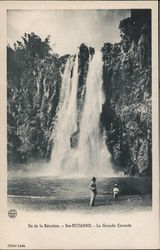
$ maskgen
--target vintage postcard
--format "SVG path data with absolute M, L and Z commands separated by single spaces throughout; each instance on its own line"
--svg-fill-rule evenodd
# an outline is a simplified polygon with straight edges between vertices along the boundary
M 0 201 L 0 249 L 159 249 L 159 158 L 158 91 L 158 1 L 152 1 L 23 1 L 0 1 L 0 35 L 1 39 L 0 48 L 0 73 L 1 77 L 0 94 L 0 126 L 1 130 L 0 139 L 1 164 L 0 173 L 0 186 L 1 190 Z

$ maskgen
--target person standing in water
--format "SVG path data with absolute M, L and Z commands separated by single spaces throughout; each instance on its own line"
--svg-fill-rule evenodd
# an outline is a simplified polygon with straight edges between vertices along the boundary
M 97 178 L 93 177 L 91 182 L 89 186 L 90 190 L 90 196 L 91 194 L 90 199 L 90 204 L 91 208 L 93 206 L 95 206 L 95 198 L 97 194 L 96 183 L 96 179 Z

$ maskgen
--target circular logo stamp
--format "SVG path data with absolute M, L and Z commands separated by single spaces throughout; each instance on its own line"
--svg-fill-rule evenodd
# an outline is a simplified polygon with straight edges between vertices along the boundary
M 17 215 L 17 211 L 14 209 L 10 209 L 8 212 L 8 216 L 11 218 L 15 218 Z

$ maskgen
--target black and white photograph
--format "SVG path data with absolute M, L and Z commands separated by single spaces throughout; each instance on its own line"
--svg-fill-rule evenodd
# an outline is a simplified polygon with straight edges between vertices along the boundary
M 64 243 L 67 238 L 64 231 L 78 233 L 87 230 L 100 236 L 100 230 L 103 230 L 103 234 L 110 230 L 108 237 L 114 229 L 116 235 L 121 229 L 123 234 L 136 229 L 134 217 L 140 218 L 146 214 L 151 222 L 155 211 L 154 180 L 154 173 L 157 173 L 155 161 L 153 133 L 155 121 L 153 115 L 155 105 L 153 96 L 158 90 L 155 74 L 156 66 L 153 57 L 153 31 L 154 27 L 152 7 L 127 6 L 98 8 L 98 1 L 96 7 L 88 8 L 82 4 L 80 8 L 71 6 L 71 2 L 63 8 L 61 3 L 53 8 L 46 8 L 43 1 L 41 7 L 10 8 L 6 9 L 6 157 L 7 223 L 14 223 L 26 214 L 30 214 L 32 219 L 27 221 L 25 230 L 34 231 L 49 232 L 48 240 L 54 230 L 59 236 L 61 229 L 64 234 Z M 65 245 L 58 243 L 45 243 L 40 235 L 41 249 L 62 248 L 90 248 L 87 242 L 81 240 L 81 245 Z M 91 248 L 126 248 L 131 249 L 129 242 L 125 244 L 122 235 L 122 244 L 102 241 L 96 245 L 90 244 Z M 37 237 L 37 244 L 26 245 L 25 241 L 8 241 L 6 249 L 30 249 L 39 247 Z M 140 244 L 133 248 L 143 247 L 143 243 L 139 240 Z M 91 218 L 102 218 L 109 218 L 109 220 L 100 219 L 100 221 Z M 116 219 L 127 215 L 129 219 Z M 36 219 L 40 213 L 42 221 Z M 130 220 L 130 214 L 135 216 Z M 46 222 L 42 222 L 46 215 Z M 92 234 L 88 237 L 92 241 Z
M 150 210 L 152 206 L 152 101 L 151 38 L 151 9 L 118 9 L 116 10 L 62 10 L 46 11 L 8 10 L 7 15 L 7 36 L 8 40 L 7 51 L 7 148 L 8 170 L 8 201 L 32 210 L 69 210 L 97 212 L 110 212 L 119 211 L 127 212 L 135 210 Z M 26 19 L 25 23 L 20 21 Z

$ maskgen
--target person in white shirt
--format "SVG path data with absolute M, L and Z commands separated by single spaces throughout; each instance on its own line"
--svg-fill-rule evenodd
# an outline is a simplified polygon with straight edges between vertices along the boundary
M 95 198 L 97 194 L 96 183 L 96 179 L 97 178 L 93 177 L 91 182 L 89 186 L 90 190 L 90 204 L 91 208 L 93 206 L 95 206 Z
M 115 200 L 118 200 L 119 190 L 118 186 L 119 185 L 115 184 L 113 190 L 113 196 Z

